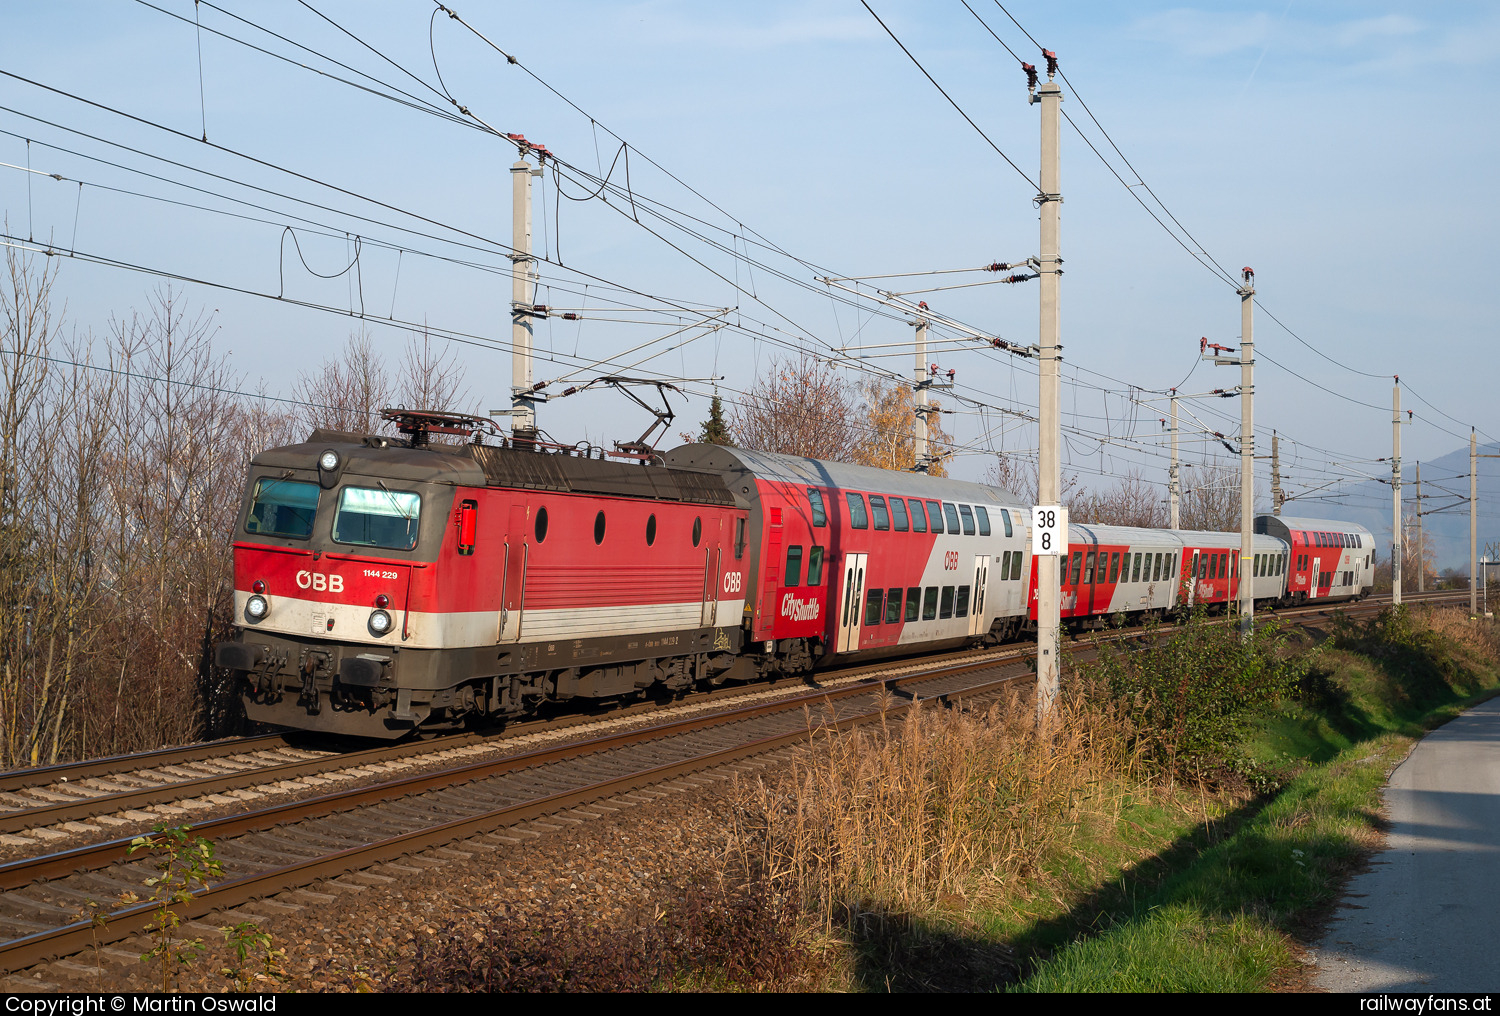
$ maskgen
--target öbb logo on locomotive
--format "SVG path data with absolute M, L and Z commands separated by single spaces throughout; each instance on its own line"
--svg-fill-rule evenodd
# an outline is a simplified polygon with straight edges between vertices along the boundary
M 217 663 L 235 673 L 249 719 L 282 726 L 385 738 L 524 715 L 546 703 L 578 699 L 620 702 L 814 670 L 831 664 L 1014 640 L 1034 631 L 1036 586 L 1031 508 L 1003 489 L 973 482 L 710 445 L 685 444 L 645 464 L 475 436 L 486 420 L 389 410 L 406 439 L 318 430 L 305 443 L 267 449 L 251 463 L 235 540 L 236 637 L 215 647 Z M 1248 581 L 1257 604 L 1367 595 L 1373 578 L 1372 538 L 1364 528 L 1332 521 L 1261 516 L 1242 577 L 1238 534 L 1141 529 L 1057 522 L 1064 622 L 1089 627 L 1114 614 L 1140 618 L 1196 603 L 1222 610 Z M 434 419 L 469 442 L 429 443 L 424 426 Z M 319 470 L 319 457 L 336 450 L 338 471 Z M 1323 570 L 1335 552 L 1340 547 L 1341 571 Z

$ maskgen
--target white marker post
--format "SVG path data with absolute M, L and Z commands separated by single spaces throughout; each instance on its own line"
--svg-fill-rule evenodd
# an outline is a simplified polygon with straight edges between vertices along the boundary
M 1032 507 L 1032 553 L 1034 557 L 1051 556 L 1055 557 L 1065 553 L 1068 542 L 1068 521 L 1067 508 L 1053 505 Z

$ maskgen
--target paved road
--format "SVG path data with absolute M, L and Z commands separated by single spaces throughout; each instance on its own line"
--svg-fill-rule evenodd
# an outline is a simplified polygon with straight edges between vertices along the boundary
M 1485 992 L 1500 990 L 1500 699 L 1491 699 L 1425 737 L 1392 776 L 1383 796 L 1392 825 L 1386 849 L 1373 858 L 1370 870 L 1355 877 L 1317 952 L 1317 985 L 1325 990 L 1343 992 L 1398 991 Z

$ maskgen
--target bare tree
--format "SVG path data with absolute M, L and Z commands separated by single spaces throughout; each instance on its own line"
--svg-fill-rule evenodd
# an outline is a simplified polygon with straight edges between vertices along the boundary
M 996 460 L 985 472 L 981 481 L 1013 493 L 1026 505 L 1039 504 L 1039 460 L 1004 452 L 996 452 Z M 1090 503 L 1088 492 L 1080 483 L 1077 474 L 1063 472 L 1061 476 L 1060 501 L 1069 511 L 1070 521 L 1083 522 Z
M 315 372 L 302 374 L 294 388 L 295 397 L 306 404 L 300 411 L 303 422 L 310 428 L 324 428 L 355 433 L 375 433 L 381 426 L 380 410 L 389 405 L 392 385 L 384 365 L 374 350 L 370 334 L 364 328 L 349 336 L 341 357 L 325 359 Z
M 862 435 L 858 426 L 859 401 L 851 386 L 840 378 L 832 366 L 805 356 L 795 360 L 772 360 L 740 403 L 730 411 L 730 431 L 735 444 L 745 448 L 847 462 L 855 459 Z
M 1184 479 L 1179 511 L 1181 529 L 1188 530 L 1223 532 L 1234 532 L 1240 529 L 1240 476 L 1238 468 L 1214 459 L 1203 463 L 1186 464 L 1182 472 Z
M 1104 524 L 1145 528 L 1164 528 L 1169 524 L 1170 514 L 1160 489 L 1144 479 L 1138 470 L 1132 470 L 1122 477 L 1116 486 L 1095 495 L 1091 520 Z
M 447 412 L 467 412 L 470 395 L 464 384 L 465 371 L 450 345 L 440 351 L 435 349 L 429 332 L 425 328 L 412 334 L 405 350 L 396 383 L 396 401 L 405 408 Z

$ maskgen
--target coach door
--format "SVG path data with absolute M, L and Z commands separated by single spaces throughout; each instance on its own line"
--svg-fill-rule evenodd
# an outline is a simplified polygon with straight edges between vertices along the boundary
M 528 526 L 528 514 L 525 504 L 511 506 L 503 558 L 499 639 L 501 643 L 518 641 L 521 635 L 525 593 L 525 580 L 529 555 Z
M 985 594 L 990 556 L 986 554 L 974 557 L 974 576 L 969 629 L 969 635 L 974 636 L 983 634 L 987 629 L 985 618 Z
M 867 554 L 846 554 L 844 558 L 842 599 L 839 618 L 838 652 L 854 652 L 859 647 L 867 558 Z
M 1187 578 L 1186 606 L 1190 608 L 1195 604 L 1196 590 L 1198 583 L 1198 576 L 1200 552 L 1194 549 L 1191 558 L 1191 566 Z
M 1308 598 L 1316 598 L 1319 594 L 1319 590 L 1321 575 L 1321 558 L 1315 556 L 1311 558 L 1311 570 L 1309 588 L 1307 595 Z

